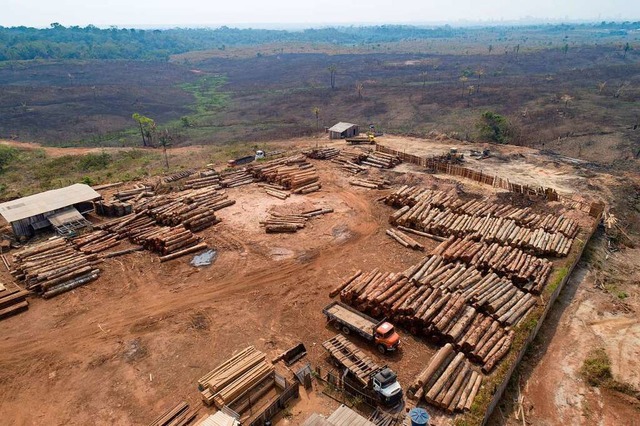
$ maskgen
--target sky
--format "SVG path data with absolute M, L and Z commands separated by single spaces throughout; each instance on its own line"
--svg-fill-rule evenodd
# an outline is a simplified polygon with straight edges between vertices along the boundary
M 551 20 L 569 21 L 640 20 L 640 0 L 438 0 L 211 0 L 0 0 L 0 25 L 46 27 L 55 21 L 66 26 L 91 24 L 102 27 L 114 26 L 125 27 L 217 26 L 224 25 L 233 26 L 276 27 L 324 25 L 404 23 L 413 24 L 446 23 L 457 24 L 525 20 L 524 22 Z

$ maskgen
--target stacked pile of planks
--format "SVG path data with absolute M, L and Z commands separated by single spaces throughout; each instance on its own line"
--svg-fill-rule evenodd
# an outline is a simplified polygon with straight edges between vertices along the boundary
M 147 249 L 161 254 L 160 261 L 162 262 L 174 259 L 178 257 L 208 248 L 207 243 L 200 243 L 200 238 L 195 235 L 189 230 L 182 225 L 172 227 L 155 227 L 143 233 L 134 236 L 130 238 L 133 243 L 138 244 Z
M 86 254 L 79 251 L 69 242 L 62 238 L 54 238 L 44 242 L 30 246 L 14 254 L 14 268 L 10 273 L 17 279 L 24 282 L 27 289 L 40 293 L 45 298 L 52 297 L 85 284 L 98 278 L 100 270 L 95 267 L 101 262 L 95 254 Z
M 365 159 L 361 160 L 360 163 L 366 165 L 378 168 L 390 169 L 401 163 L 401 159 L 397 156 L 377 151 L 375 151 L 368 154 Z
M 99 215 L 109 217 L 119 217 L 124 216 L 129 214 L 133 211 L 133 207 L 132 203 L 128 202 L 123 202 L 116 200 L 105 201 L 103 200 L 99 200 L 94 202 L 94 206 L 95 210 Z
M 340 154 L 340 150 L 336 148 L 317 148 L 309 150 L 303 152 L 308 158 L 326 160 L 334 158 Z
M 461 352 L 456 353 L 452 345 L 447 344 L 437 352 L 426 367 L 421 372 L 409 388 L 409 392 L 414 394 L 417 400 L 423 397 L 427 403 L 451 413 L 470 409 L 483 380 L 482 374 L 476 371 Z
M 220 175 L 214 170 L 205 170 L 207 171 L 200 172 L 198 177 L 193 178 L 186 180 L 183 186 L 186 189 L 196 189 L 212 187 L 215 189 L 219 189 L 222 188 Z
M 366 154 L 361 152 L 357 152 L 341 151 L 339 155 L 330 160 L 334 163 L 338 164 L 340 168 L 354 175 L 367 170 L 367 167 L 360 166 L 359 164 L 362 160 L 366 158 Z
M 363 187 L 371 189 L 388 189 L 390 182 L 386 179 L 382 178 L 378 179 L 372 178 L 366 179 L 351 179 L 349 182 L 351 185 Z
M 197 409 L 193 408 L 190 409 L 188 402 L 179 402 L 177 405 L 160 415 L 148 425 L 151 426 L 185 426 L 190 424 L 197 415 Z
M 281 186 L 286 189 L 298 194 L 305 194 L 319 190 L 321 186 L 319 182 L 319 177 L 315 168 L 312 164 L 308 163 L 304 155 L 295 155 L 249 166 L 249 170 L 256 179 Z
M 495 272 L 500 275 L 506 277 L 527 291 L 539 294 L 550 276 L 553 264 L 551 261 L 528 254 L 519 249 L 494 243 L 490 244 L 474 241 L 468 237 L 461 239 L 451 236 L 434 249 L 433 254 L 441 255 L 449 262 L 458 260 L 482 270 Z
M 208 405 L 215 404 L 219 409 L 241 397 L 265 380 L 272 376 L 274 372 L 274 366 L 267 362 L 265 354 L 250 346 L 224 362 L 198 380 L 198 388 L 201 392 L 203 402 Z
M 192 175 L 196 173 L 196 169 L 187 169 L 189 170 L 185 170 L 168 175 L 163 177 L 162 180 L 163 183 L 169 183 L 177 181 L 183 179 Z
M 220 176 L 220 185 L 224 188 L 230 188 L 249 184 L 255 182 L 255 180 L 252 174 L 245 168 L 237 170 L 232 170 L 223 172 Z
M 405 247 L 410 248 L 416 250 L 424 251 L 425 247 L 404 233 L 393 229 L 387 229 L 386 234 Z
M 100 253 L 112 247 L 117 246 L 120 242 L 117 235 L 104 230 L 99 230 L 87 233 L 72 240 L 73 245 L 82 252 L 87 254 Z
M 23 290 L 14 283 L 8 283 L 4 284 L 0 283 L 0 320 L 15 315 L 28 309 L 28 303 L 26 298 L 30 293 L 29 291 Z

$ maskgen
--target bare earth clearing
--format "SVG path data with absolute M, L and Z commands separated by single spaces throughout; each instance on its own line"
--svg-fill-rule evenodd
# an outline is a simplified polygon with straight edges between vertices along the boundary
M 252 344 L 272 357 L 301 340 L 307 346 L 312 365 L 326 365 L 326 356 L 319 344 L 336 333 L 326 323 L 320 309 L 329 302 L 328 292 L 356 269 L 399 271 L 417 262 L 424 254 L 405 249 L 384 234 L 392 208 L 375 201 L 389 191 L 368 190 L 348 185 L 349 177 L 329 162 L 315 161 L 323 187 L 320 192 L 278 201 L 253 184 L 227 190 L 236 204 L 217 213 L 223 222 L 199 234 L 219 252 L 214 265 L 198 269 L 188 264 L 188 257 L 161 264 L 150 252 L 139 252 L 106 261 L 99 281 L 50 300 L 31 298 L 28 312 L 0 322 L 0 418 L 3 424 L 146 424 L 157 414 L 183 398 L 206 412 L 196 388 L 197 379 L 236 350 Z M 637 404 L 614 392 L 590 387 L 580 377 L 578 371 L 591 347 L 604 346 L 612 361 L 613 375 L 639 387 L 640 328 L 637 287 L 625 288 L 630 296 L 623 301 L 595 287 L 595 272 L 586 261 L 577 268 L 519 371 L 527 421 L 533 425 L 578 424 L 631 425 L 640 423 Z M 560 192 L 579 192 L 612 201 L 613 176 L 595 173 L 587 179 L 571 160 L 547 157 L 532 149 L 513 147 L 490 147 L 497 157 L 483 161 L 467 160 L 466 165 L 522 183 L 534 183 L 555 188 Z M 400 330 L 404 343 L 401 352 L 384 360 L 362 342 L 352 339 L 381 363 L 387 363 L 397 372 L 404 387 L 416 376 L 437 348 Z M 319 207 L 333 207 L 334 213 L 311 220 L 305 229 L 295 234 L 267 235 L 258 223 L 270 210 L 284 213 Z M 339 404 L 320 393 L 320 387 L 293 402 L 290 416 L 277 424 L 298 425 L 312 412 L 329 413 Z M 379 142 L 418 155 L 440 154 L 452 146 L 467 150 L 465 144 L 388 136 Z M 618 265 L 630 282 L 640 279 L 640 252 L 629 249 L 610 254 L 605 263 Z M 518 389 L 511 389 L 490 422 L 494 424 L 523 424 L 515 415 Z M 419 172 L 414 166 L 404 164 L 391 171 L 380 172 L 397 185 L 409 178 L 401 172 Z M 45 148 L 50 155 L 85 154 L 87 149 Z M 493 191 L 461 179 L 468 190 Z M 199 147 L 172 149 L 172 155 L 178 157 Z M 605 244 L 603 236 L 591 242 L 599 251 Z M 13 280 L 6 270 L 1 270 L 0 281 Z M 421 173 L 411 178 L 415 181 L 432 179 Z M 436 242 L 419 238 L 430 250 Z M 310 141 L 297 140 L 294 145 L 310 145 Z M 440 176 L 446 182 L 455 183 L 451 176 Z

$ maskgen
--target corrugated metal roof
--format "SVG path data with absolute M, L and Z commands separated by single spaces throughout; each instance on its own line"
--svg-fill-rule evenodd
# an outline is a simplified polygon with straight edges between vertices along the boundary
M 82 220 L 83 216 L 78 211 L 75 207 L 68 207 L 58 213 L 52 215 L 47 218 L 51 224 L 58 227 L 68 223 Z
M 328 131 L 341 133 L 347 130 L 352 127 L 356 126 L 358 125 L 350 123 L 344 122 L 339 122 L 329 129 L 330 130 Z
M 77 203 L 89 201 L 100 198 L 100 194 L 87 185 L 83 184 L 75 184 L 68 187 L 47 191 L 0 204 L 0 213 L 8 222 L 12 222 L 63 208 Z

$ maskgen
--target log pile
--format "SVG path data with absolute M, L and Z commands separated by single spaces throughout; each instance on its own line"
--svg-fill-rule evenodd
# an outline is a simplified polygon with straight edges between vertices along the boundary
M 207 248 L 206 243 L 199 244 L 200 238 L 187 229 L 182 224 L 174 227 L 156 227 L 152 228 L 146 232 L 130 237 L 131 242 L 139 245 L 151 251 L 156 252 L 162 255 L 161 261 L 170 260 L 177 257 L 176 255 L 184 255 Z
M 193 408 L 190 409 L 188 402 L 181 402 L 172 408 L 158 416 L 158 417 L 149 424 L 149 426 L 185 426 L 190 424 L 197 415 L 197 409 Z
M 251 165 L 248 169 L 256 179 L 272 184 L 278 185 L 294 193 L 305 194 L 319 190 L 321 186 L 319 182 L 319 177 L 315 168 L 312 164 L 308 163 L 304 155 L 297 155 L 281 158 L 258 164 Z
M 364 167 L 359 164 L 362 160 L 366 158 L 366 154 L 362 153 L 343 151 L 341 151 L 339 155 L 330 160 L 334 163 L 338 164 L 340 168 L 354 175 L 367 170 L 367 167 Z
M 26 298 L 30 293 L 29 291 L 23 290 L 15 284 L 9 283 L 4 284 L 0 283 L 0 320 L 15 315 L 28 309 L 28 302 Z
M 73 245 L 82 252 L 87 254 L 100 253 L 112 247 L 117 246 L 120 242 L 117 235 L 104 230 L 97 230 L 83 235 L 72 240 Z
M 360 164 L 378 168 L 390 169 L 401 163 L 401 159 L 397 156 L 377 151 L 367 154 L 366 158 L 361 160 Z
M 192 175 L 196 173 L 196 169 L 188 169 L 165 176 L 162 179 L 163 183 L 169 183 L 177 181 L 183 179 Z
M 492 271 L 509 279 L 527 291 L 540 294 L 550 275 L 553 265 L 551 261 L 528 254 L 519 249 L 494 243 L 489 244 L 482 242 L 476 242 L 468 237 L 461 239 L 451 236 L 434 249 L 433 254 L 442 255 L 447 262 L 460 261 L 485 271 Z
M 133 188 L 124 190 L 117 192 L 112 196 L 119 201 L 126 201 L 134 199 L 139 199 L 145 196 L 153 195 L 153 187 L 142 184 L 136 184 Z
M 222 188 L 221 180 L 221 176 L 216 172 L 212 171 L 201 172 L 199 177 L 192 178 L 185 181 L 183 188 L 188 189 L 196 189 L 212 187 L 215 189 L 219 189 Z
M 363 187 L 371 189 L 388 189 L 390 182 L 386 179 L 382 178 L 378 179 L 370 178 L 368 179 L 351 179 L 349 182 L 351 185 Z
M 198 380 L 198 385 L 203 401 L 207 405 L 215 404 L 219 409 L 244 395 L 274 373 L 274 366 L 267 362 L 265 354 L 250 346 L 224 362 Z
M 364 386 L 368 385 L 371 374 L 380 369 L 380 368 L 372 359 L 350 342 L 343 336 L 343 335 L 339 334 L 321 344 L 328 353 L 342 365 L 348 369 Z
M 260 225 L 265 227 L 266 233 L 294 233 L 305 227 L 306 223 L 310 218 L 334 212 L 332 208 L 319 208 L 296 214 L 289 214 L 271 213 L 269 218 L 260 222 Z
M 416 250 L 424 251 L 424 246 L 416 241 L 412 238 L 405 234 L 399 231 L 391 229 L 386 230 L 386 234 L 405 247 L 410 248 Z
M 16 279 L 23 281 L 27 289 L 41 294 L 45 299 L 73 289 L 96 279 L 100 271 L 96 266 L 101 262 L 95 254 L 87 254 L 78 250 L 69 242 L 62 238 L 56 238 L 30 246 L 14 254 L 14 269 L 10 272 Z
M 483 376 L 473 368 L 462 352 L 455 352 L 453 345 L 447 344 L 437 352 L 426 367 L 418 376 L 409 388 L 409 392 L 414 394 L 418 400 L 423 396 L 427 403 L 451 413 L 470 409 L 480 387 L 482 383 Z
M 308 158 L 324 160 L 328 160 L 334 158 L 340 154 L 340 150 L 336 148 L 317 148 L 309 150 L 303 152 Z
M 252 174 L 248 172 L 246 168 L 228 171 L 222 173 L 220 176 L 220 185 L 224 188 L 230 188 L 249 184 L 255 182 L 255 180 Z

